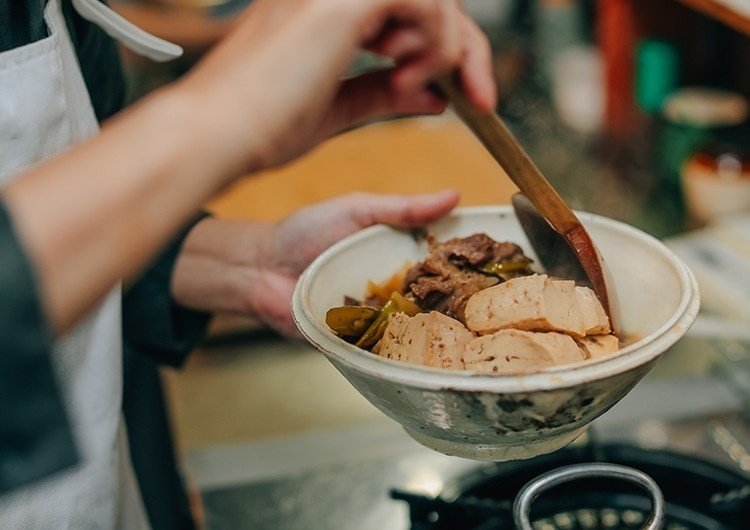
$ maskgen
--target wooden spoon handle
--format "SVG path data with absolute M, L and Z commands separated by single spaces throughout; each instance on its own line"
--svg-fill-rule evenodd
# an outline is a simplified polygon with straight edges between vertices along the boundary
M 498 116 L 492 112 L 480 112 L 470 103 L 453 75 L 448 74 L 437 79 L 436 83 L 462 119 L 472 130 L 511 179 L 528 198 L 540 213 L 559 234 L 566 234 L 581 224 L 574 213 L 542 174 Z

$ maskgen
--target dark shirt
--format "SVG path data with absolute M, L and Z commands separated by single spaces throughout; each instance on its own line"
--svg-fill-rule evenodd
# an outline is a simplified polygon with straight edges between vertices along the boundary
M 42 311 L 33 270 L 14 231 L 12 220 L 0 200 L 0 494 L 76 463 L 76 451 L 53 372 L 50 356 L 52 337 Z M 209 316 L 177 306 L 170 295 L 170 278 L 179 249 L 191 223 L 165 250 L 143 275 L 123 296 L 123 335 L 125 358 L 125 396 L 123 400 L 126 418 L 134 419 L 140 416 L 127 408 L 136 402 L 127 397 L 138 395 L 134 387 L 141 382 L 132 380 L 136 374 L 158 375 L 150 362 L 159 361 L 178 367 L 203 335 Z M 119 111 L 125 103 L 125 85 L 116 44 L 99 28 L 79 17 L 68 0 L 62 0 L 63 11 L 97 118 L 102 121 Z M 47 0 L 0 0 L 0 53 L 48 37 L 48 31 L 43 15 Z M 182 523 L 160 524 L 156 522 L 150 508 L 159 504 L 160 499 L 148 498 L 144 491 L 144 500 L 155 528 L 184 527 L 188 525 L 187 519 L 179 519 Z M 152 404 L 158 416 L 166 415 L 162 402 Z M 157 383 L 144 377 L 144 386 L 161 390 Z M 169 441 L 164 418 L 160 417 L 156 421 Z M 168 442 L 160 448 L 163 454 L 172 449 Z M 133 455 L 137 474 L 140 460 Z M 167 467 L 170 476 L 176 477 L 176 471 Z M 138 431 L 138 425 L 128 425 L 129 430 Z M 131 450 L 139 443 L 131 438 Z M 149 412 L 148 404 L 142 403 L 143 410 Z M 165 465 L 174 467 L 170 459 Z
M 0 201 L 0 492 L 4 492 L 64 468 L 76 462 L 76 451 L 53 371 L 50 356 L 52 337 L 45 321 L 36 291 L 35 278 L 29 263 L 13 232 L 12 222 Z

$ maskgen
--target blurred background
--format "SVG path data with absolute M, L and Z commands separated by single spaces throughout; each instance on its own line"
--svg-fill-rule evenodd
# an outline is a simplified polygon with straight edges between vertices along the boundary
M 750 137 L 747 123 L 750 77 L 750 0 L 465 0 L 464 5 L 488 34 L 494 48 L 494 71 L 500 91 L 499 112 L 544 173 L 573 207 L 623 220 L 666 240 L 690 264 L 700 281 L 705 310 L 694 335 L 679 352 L 669 354 L 653 377 L 670 380 L 687 375 L 717 374 L 731 362 L 746 362 L 747 350 L 727 350 L 726 341 L 747 340 L 750 307 Z M 210 527 L 232 528 L 231 519 L 210 513 L 227 511 L 220 498 L 211 492 L 250 478 L 271 480 L 295 452 L 307 454 L 306 463 L 333 458 L 313 448 L 337 444 L 355 432 L 381 432 L 394 428 L 308 345 L 284 341 L 251 321 L 219 315 L 206 341 L 183 370 L 163 372 L 176 440 L 194 485 L 206 493 Z M 296 163 L 242 180 L 206 206 L 214 215 L 241 219 L 276 220 L 304 205 L 350 191 L 417 193 L 451 187 L 460 189 L 463 205 L 507 203 L 515 188 L 454 115 L 388 120 L 336 137 Z M 112 7 L 146 30 L 184 46 L 186 57 L 170 64 L 153 64 L 123 51 L 132 101 L 181 75 L 227 31 L 248 2 L 243 0 L 111 0 Z M 255 461 L 255 470 L 243 475 L 221 458 L 231 454 Z M 351 71 L 369 67 L 373 58 L 362 56 Z

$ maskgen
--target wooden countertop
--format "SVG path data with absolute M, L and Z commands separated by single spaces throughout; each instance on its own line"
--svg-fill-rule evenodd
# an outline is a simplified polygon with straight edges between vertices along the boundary
M 208 205 L 209 209 L 224 217 L 244 219 L 275 220 L 302 206 L 353 191 L 411 194 L 455 187 L 462 193 L 461 205 L 479 205 L 508 203 L 516 188 L 479 143 L 454 115 L 438 117 L 409 118 L 378 123 L 333 138 L 297 162 L 281 168 L 249 177 L 238 182 Z

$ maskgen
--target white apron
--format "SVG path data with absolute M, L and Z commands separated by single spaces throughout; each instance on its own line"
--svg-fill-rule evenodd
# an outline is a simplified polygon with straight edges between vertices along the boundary
M 0 529 L 138 529 L 149 528 L 131 467 L 121 410 L 122 380 L 120 302 L 119 285 L 73 330 L 56 342 L 53 354 L 53 363 L 81 461 L 75 467 L 0 497 Z M 50 0 L 44 10 L 49 36 L 41 40 L 0 54 L 0 188 L 32 165 L 64 150 L 69 146 L 97 132 L 98 125 L 58 0 Z M 78 13 L 135 51 L 156 60 L 165 60 L 179 56 L 182 49 L 146 33 L 127 22 L 96 0 L 72 0 Z

